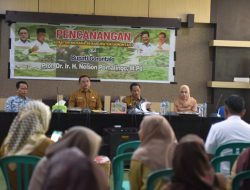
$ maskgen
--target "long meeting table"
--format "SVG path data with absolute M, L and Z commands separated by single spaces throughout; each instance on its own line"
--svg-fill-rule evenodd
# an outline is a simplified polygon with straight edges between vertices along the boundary
M 84 126 L 90 128 L 96 132 L 103 137 L 107 142 L 107 137 L 105 137 L 105 130 L 116 127 L 116 133 L 118 130 L 120 134 L 126 133 L 126 129 L 134 129 L 137 131 L 142 120 L 145 115 L 139 114 L 113 114 L 91 113 L 85 113 L 69 112 L 67 113 L 53 113 L 49 129 L 47 135 L 50 136 L 54 130 L 64 131 L 68 129 L 73 126 Z M 190 133 L 198 135 L 205 140 L 212 124 L 223 120 L 222 118 L 212 117 L 200 117 L 196 115 L 183 115 L 169 114 L 164 116 L 168 120 L 172 127 L 178 140 L 185 135 Z M 2 143 L 8 132 L 10 126 L 13 120 L 17 113 L 0 112 L 0 127 L 1 125 L 0 134 L 0 143 Z

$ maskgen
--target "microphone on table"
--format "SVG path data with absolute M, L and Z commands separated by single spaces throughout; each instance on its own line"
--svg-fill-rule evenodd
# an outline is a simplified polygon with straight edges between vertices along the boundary
M 219 105 L 221 102 L 221 100 L 223 96 L 223 94 L 219 94 L 221 95 L 219 97 L 215 108 L 216 108 L 217 111 L 219 107 Z

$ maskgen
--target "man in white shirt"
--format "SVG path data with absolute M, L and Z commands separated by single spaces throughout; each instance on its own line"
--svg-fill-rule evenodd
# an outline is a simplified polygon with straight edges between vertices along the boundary
M 29 40 L 29 32 L 27 28 L 25 27 L 20 27 L 18 31 L 19 39 L 19 40 L 15 42 L 15 46 L 22 47 L 24 47 L 31 48 L 31 44 Z
M 31 52 L 35 52 L 46 53 L 50 52 L 51 53 L 55 53 L 55 50 L 51 49 L 47 43 L 45 41 L 46 36 L 46 32 L 45 28 L 38 28 L 37 31 L 37 40 L 35 40 L 32 44 Z
M 136 35 L 133 42 L 134 42 L 134 46 L 137 50 L 137 54 L 140 56 L 154 56 L 155 54 L 156 47 L 154 45 L 150 44 L 149 32 L 148 31 L 144 31 Z M 141 42 L 138 42 L 139 37 L 141 37 Z
M 226 120 L 220 122 L 213 125 L 212 126 L 207 137 L 205 145 L 205 148 L 207 152 L 210 156 L 214 155 L 215 152 L 218 147 L 223 144 L 233 142 L 250 142 L 250 125 L 241 119 L 244 115 L 246 111 L 245 108 L 245 102 L 243 98 L 241 96 L 237 95 L 231 95 L 225 102 L 225 116 Z

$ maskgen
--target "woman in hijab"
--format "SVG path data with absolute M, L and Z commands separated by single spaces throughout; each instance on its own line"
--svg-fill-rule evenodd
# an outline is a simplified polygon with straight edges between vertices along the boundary
M 180 92 L 179 96 L 174 102 L 174 111 L 177 112 L 196 112 L 197 110 L 197 102 L 194 98 L 190 96 L 190 90 L 189 86 L 185 85 L 181 85 L 180 88 L 179 92 Z
M 196 141 L 190 142 L 186 141 L 178 144 L 175 150 L 173 161 L 173 171 L 172 182 L 167 186 L 166 190 L 226 190 L 226 183 L 224 177 L 221 175 L 216 175 L 210 163 L 207 155 L 204 149 L 204 146 L 199 142 L 194 142 Z
M 243 171 L 250 170 L 250 148 L 245 149 L 241 154 L 240 154 L 235 163 L 232 169 L 232 177 L 233 177 L 237 174 Z M 248 179 L 245 180 L 241 183 L 240 190 L 249 189 L 250 189 L 250 180 Z
M 92 130 L 85 127 L 80 126 L 77 126 L 70 128 L 60 140 L 56 143 L 50 146 L 46 151 L 45 156 L 38 164 L 33 173 L 29 186 L 29 190 L 41 190 L 42 188 L 42 184 L 44 183 L 44 179 L 47 174 L 48 166 L 48 160 L 58 153 L 59 152 L 67 148 L 76 147 L 84 153 L 91 161 L 94 160 L 94 159 L 98 152 L 101 144 L 101 137 L 93 131 Z M 77 162 L 76 165 L 78 164 Z
M 53 156 L 48 162 L 48 169 L 47 174 L 45 178 L 43 186 L 43 190 L 86 190 L 90 189 L 97 190 L 108 190 L 107 180 L 105 180 L 105 176 L 103 171 L 95 164 L 86 157 L 78 148 L 74 147 L 75 148 L 68 148 L 61 151 Z
M 1 147 L 0 156 L 18 155 L 27 155 L 44 156 L 46 148 L 53 142 L 48 138 L 47 138 L 45 134 L 48 130 L 51 117 L 50 107 L 39 101 L 31 101 L 25 105 L 22 110 L 20 110 L 18 114 L 15 118 L 12 123 L 8 134 L 3 143 Z
M 163 117 L 159 115 L 153 115 L 151 116 L 145 116 L 142 121 L 140 125 L 139 136 L 141 141 L 141 145 L 139 147 L 134 153 L 132 157 L 130 168 L 129 177 L 131 189 L 136 190 L 146 190 L 146 181 L 149 173 L 156 170 L 167 168 L 172 168 L 172 162 L 173 152 L 177 141 L 176 140 L 175 135 L 170 125 L 167 120 Z M 158 184 L 158 188 L 160 188 L 162 184 Z
M 50 107 L 39 101 L 30 101 L 21 109 L 13 121 L 7 136 L 2 144 L 0 152 L 0 156 L 23 155 L 29 155 L 40 156 L 40 157 L 44 156 L 46 148 L 52 143 L 53 143 L 45 134 L 48 130 L 51 117 Z M 11 189 L 13 190 L 17 189 L 16 174 L 15 170 L 17 165 L 10 164 L 9 167 L 9 174 L 11 182 Z

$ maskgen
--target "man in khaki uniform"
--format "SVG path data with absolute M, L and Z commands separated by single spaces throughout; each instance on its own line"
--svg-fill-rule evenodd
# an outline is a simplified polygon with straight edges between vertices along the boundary
M 91 89 L 90 88 L 91 84 L 89 76 L 85 75 L 83 75 L 79 77 L 79 84 L 80 88 L 78 90 L 74 91 L 69 100 L 69 107 L 73 107 L 86 108 L 93 110 L 100 110 L 102 109 L 102 105 L 100 97 L 96 92 Z
M 145 99 L 141 97 L 141 87 L 139 83 L 135 83 L 135 82 L 130 84 L 130 89 L 131 95 L 125 97 L 122 101 L 123 102 L 127 104 L 128 113 L 133 113 L 133 111 L 137 108 L 139 110 L 141 110 L 141 104 L 146 101 Z M 147 104 L 146 106 L 149 111 L 151 110 L 150 108 L 150 104 Z

